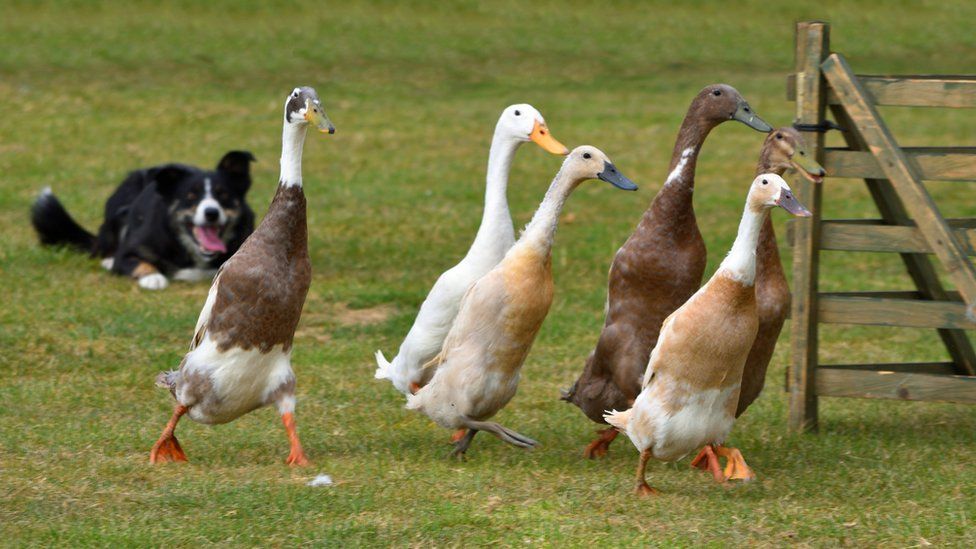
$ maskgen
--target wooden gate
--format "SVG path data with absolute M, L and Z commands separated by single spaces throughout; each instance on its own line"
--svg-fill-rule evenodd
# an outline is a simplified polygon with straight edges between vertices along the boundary
M 796 34 L 796 72 L 788 81 L 788 96 L 796 102 L 797 128 L 803 131 L 809 148 L 831 177 L 863 178 L 881 216 L 875 220 L 825 220 L 820 217 L 824 188 L 798 177 L 795 183 L 801 200 L 812 207 L 813 217 L 796 220 L 791 228 L 793 247 L 793 296 L 791 331 L 791 362 L 788 377 L 791 429 L 799 431 L 817 428 L 817 400 L 819 396 L 881 398 L 976 403 L 976 355 L 965 330 L 976 330 L 976 270 L 968 257 L 976 251 L 976 219 L 944 219 L 921 181 L 926 180 L 976 180 L 976 147 L 900 148 L 875 107 L 879 105 L 976 108 L 976 76 L 856 76 L 841 54 L 829 52 L 829 24 L 822 22 L 800 22 Z M 919 363 L 821 365 L 818 361 L 818 325 L 824 323 L 936 328 L 951 357 L 951 362 Z M 818 287 L 820 250 L 898 252 L 915 286 L 915 291 L 820 293 Z M 824 148 L 824 130 L 842 128 L 847 148 Z M 933 253 L 956 291 L 945 289 L 932 262 Z M 828 122 L 824 113 L 829 109 L 836 123 Z

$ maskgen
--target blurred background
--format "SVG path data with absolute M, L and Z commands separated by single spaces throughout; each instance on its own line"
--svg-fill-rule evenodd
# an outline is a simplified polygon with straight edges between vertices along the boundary
M 788 436 L 782 383 L 788 354 L 786 328 L 763 396 L 737 426 L 733 435 L 762 480 L 735 492 L 719 491 L 682 465 L 653 467 L 649 477 L 668 494 L 650 503 L 629 498 L 636 452 L 621 438 L 605 462 L 583 462 L 578 455 L 594 428 L 579 411 L 558 401 L 558 391 L 574 381 L 602 326 L 608 264 L 666 177 L 674 136 L 692 98 L 707 83 L 731 83 L 774 128 L 794 121 L 794 105 L 786 100 L 785 81 L 793 66 L 795 21 L 819 18 L 831 22 L 832 44 L 860 74 L 976 73 L 976 3 L 967 0 L 864 2 L 420 2 L 0 2 L 0 470 L 0 530 L 18 543 L 72 544 L 343 541 L 352 544 L 571 543 L 645 543 L 866 542 L 973 541 L 975 411 L 963 406 L 824 400 L 819 437 Z M 320 492 L 303 486 L 310 472 L 287 471 L 281 463 L 284 437 L 273 413 L 264 410 L 213 430 L 187 422 L 180 437 L 192 460 L 188 466 L 149 468 L 146 455 L 170 408 L 169 396 L 151 386 L 156 372 L 178 365 L 209 284 L 175 283 L 162 293 L 145 292 L 77 253 L 39 248 L 27 218 L 37 191 L 49 185 L 83 226 L 97 229 L 105 199 L 130 169 L 173 161 L 211 167 L 227 149 L 250 149 L 258 159 L 249 201 L 260 219 L 277 185 L 283 100 L 298 84 L 315 86 L 338 132 L 332 136 L 309 135 L 304 154 L 314 280 L 296 342 L 300 429 L 315 470 L 333 473 L 340 485 Z M 464 254 L 480 223 L 488 147 L 499 112 L 515 102 L 529 102 L 543 113 L 554 136 L 568 146 L 595 144 L 642 188 L 629 195 L 594 182 L 580 188 L 567 205 L 554 247 L 555 304 L 525 367 L 520 393 L 502 414 L 510 426 L 543 442 L 532 455 L 483 439 L 465 465 L 447 461 L 446 433 L 406 410 L 392 388 L 372 379 L 374 349 L 393 355 L 435 277 Z M 709 136 L 698 164 L 695 207 L 710 252 L 708 277 L 731 245 L 763 136 L 739 124 L 723 124 Z M 945 354 L 934 331 L 825 327 L 824 362 L 942 360 Z M 976 145 L 976 112 L 889 108 L 882 111 L 901 145 Z M 824 254 L 823 289 L 909 289 L 897 255 Z M 527 223 L 561 161 L 533 147 L 523 147 L 513 165 L 508 196 L 517 227 Z M 827 179 L 824 217 L 878 217 L 860 181 Z M 948 218 L 976 214 L 971 185 L 933 182 L 929 188 Z M 781 236 L 785 216 L 772 214 Z

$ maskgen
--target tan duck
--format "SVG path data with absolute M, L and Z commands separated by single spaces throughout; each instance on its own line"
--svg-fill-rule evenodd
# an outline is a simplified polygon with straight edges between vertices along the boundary
M 176 401 L 175 411 L 149 454 L 151 463 L 188 460 L 175 435 L 176 425 L 183 415 L 203 424 L 224 424 L 263 406 L 275 405 L 281 417 L 291 447 L 286 462 L 291 465 L 306 465 L 308 461 L 300 443 L 294 417 L 296 380 L 291 365 L 292 342 L 311 280 L 311 267 L 308 253 L 306 203 L 302 182 L 302 153 L 307 130 L 311 127 L 332 134 L 335 130 L 325 113 L 314 88 L 294 88 L 285 100 L 279 186 L 266 215 L 256 230 L 222 266 L 212 283 L 208 297 L 200 313 L 190 348 L 176 371 L 164 372 L 157 377 L 157 385 L 168 389 Z
M 795 198 L 786 182 L 777 174 L 764 174 L 755 178 L 750 188 L 736 239 L 729 253 L 710 280 L 664 321 L 657 344 L 650 356 L 640 391 L 631 409 L 607 412 L 605 418 L 609 424 L 627 434 L 640 453 L 637 475 L 637 494 L 642 495 L 657 493 L 645 481 L 645 467 L 650 458 L 668 462 L 680 459 L 705 444 L 707 465 L 717 481 L 723 482 L 729 477 L 752 478 L 752 474 L 738 450 L 722 446 L 734 423 L 744 363 L 756 339 L 759 322 L 756 304 L 756 250 L 761 228 L 771 208 L 778 206 L 795 215 L 811 215 Z M 724 473 L 719 465 L 718 456 L 728 457 L 729 463 Z
M 478 431 L 486 431 L 513 445 L 528 448 L 538 444 L 533 440 L 489 420 L 509 402 L 517 390 L 522 365 L 549 310 L 553 296 L 551 265 L 551 249 L 560 211 L 569 195 L 583 180 L 599 178 L 625 190 L 636 190 L 637 186 L 617 171 L 604 153 L 591 146 L 581 146 L 571 152 L 554 179 L 537 211 L 519 239 L 507 252 L 501 262 L 474 284 L 463 297 L 456 319 L 446 338 L 441 353 L 431 362 L 436 371 L 429 382 L 408 398 L 407 408 L 421 411 L 442 427 L 450 429 L 468 429 L 455 443 L 454 455 L 463 455 Z
M 758 131 L 767 132 L 772 128 L 755 114 L 736 89 L 724 84 L 714 84 L 701 90 L 689 107 L 675 142 L 667 179 L 633 233 L 617 253 L 610 268 L 605 324 L 595 349 L 588 358 L 582 374 L 563 398 L 579 407 L 593 422 L 603 423 L 604 410 L 628 408 L 640 390 L 640 381 L 650 353 L 656 343 L 662 321 L 689 298 L 700 286 L 706 263 L 706 249 L 695 218 L 692 199 L 696 162 L 701 148 L 710 131 L 723 122 L 737 120 Z M 586 457 L 603 456 L 618 433 L 615 429 L 606 429 L 583 451 Z

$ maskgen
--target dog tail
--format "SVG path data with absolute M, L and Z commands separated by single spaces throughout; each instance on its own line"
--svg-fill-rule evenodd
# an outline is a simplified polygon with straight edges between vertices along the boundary
M 96 241 L 96 237 L 82 227 L 74 220 L 47 186 L 41 193 L 33 204 L 31 212 L 31 221 L 43 245 L 59 245 L 68 246 L 85 253 L 93 253 Z

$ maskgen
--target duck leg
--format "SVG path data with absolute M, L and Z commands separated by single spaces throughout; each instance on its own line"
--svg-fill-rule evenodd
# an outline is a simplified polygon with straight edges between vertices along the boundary
M 490 432 L 502 440 L 516 446 L 524 448 L 531 448 L 538 445 L 537 441 L 506 428 L 497 423 L 491 422 L 483 422 L 472 420 L 462 415 L 462 420 L 468 429 Z
M 468 429 L 464 428 L 460 428 L 453 433 L 451 437 L 451 442 L 456 443 L 461 440 L 466 436 Z
M 724 471 L 724 477 L 726 480 L 731 479 L 736 480 L 751 481 L 756 478 L 755 474 L 746 463 L 741 453 L 738 449 L 721 446 L 716 446 L 715 451 L 718 455 L 727 459 L 727 464 Z
M 454 448 L 450 455 L 458 458 L 463 459 L 467 450 L 471 443 L 474 437 L 478 431 L 474 429 L 460 429 L 455 433 Z M 458 433 L 462 435 L 458 437 Z
M 290 445 L 290 452 L 286 462 L 289 466 L 306 466 L 310 464 L 304 452 L 298 436 L 293 412 L 289 411 L 281 415 L 282 419 Z
M 175 408 L 171 418 L 165 427 L 161 435 L 151 450 L 150 455 L 150 462 L 154 464 L 165 462 L 184 462 L 188 461 L 186 456 L 175 436 L 175 428 L 181 416 L 188 412 L 188 407 L 178 404 Z
M 593 440 L 584 450 L 583 457 L 589 459 L 593 459 L 605 456 L 611 443 L 620 433 L 616 428 L 611 427 L 606 429 L 596 431 L 599 435 L 597 439 Z
M 716 451 L 720 447 L 712 445 L 706 445 L 691 463 L 692 467 L 711 472 L 716 482 L 725 483 L 726 477 L 722 470 Z
M 652 456 L 650 449 L 645 449 L 640 454 L 639 464 L 637 469 L 636 480 L 637 478 L 636 495 L 640 497 L 646 497 L 652 495 L 658 495 L 659 491 L 650 486 L 646 481 L 645 472 L 647 463 Z

